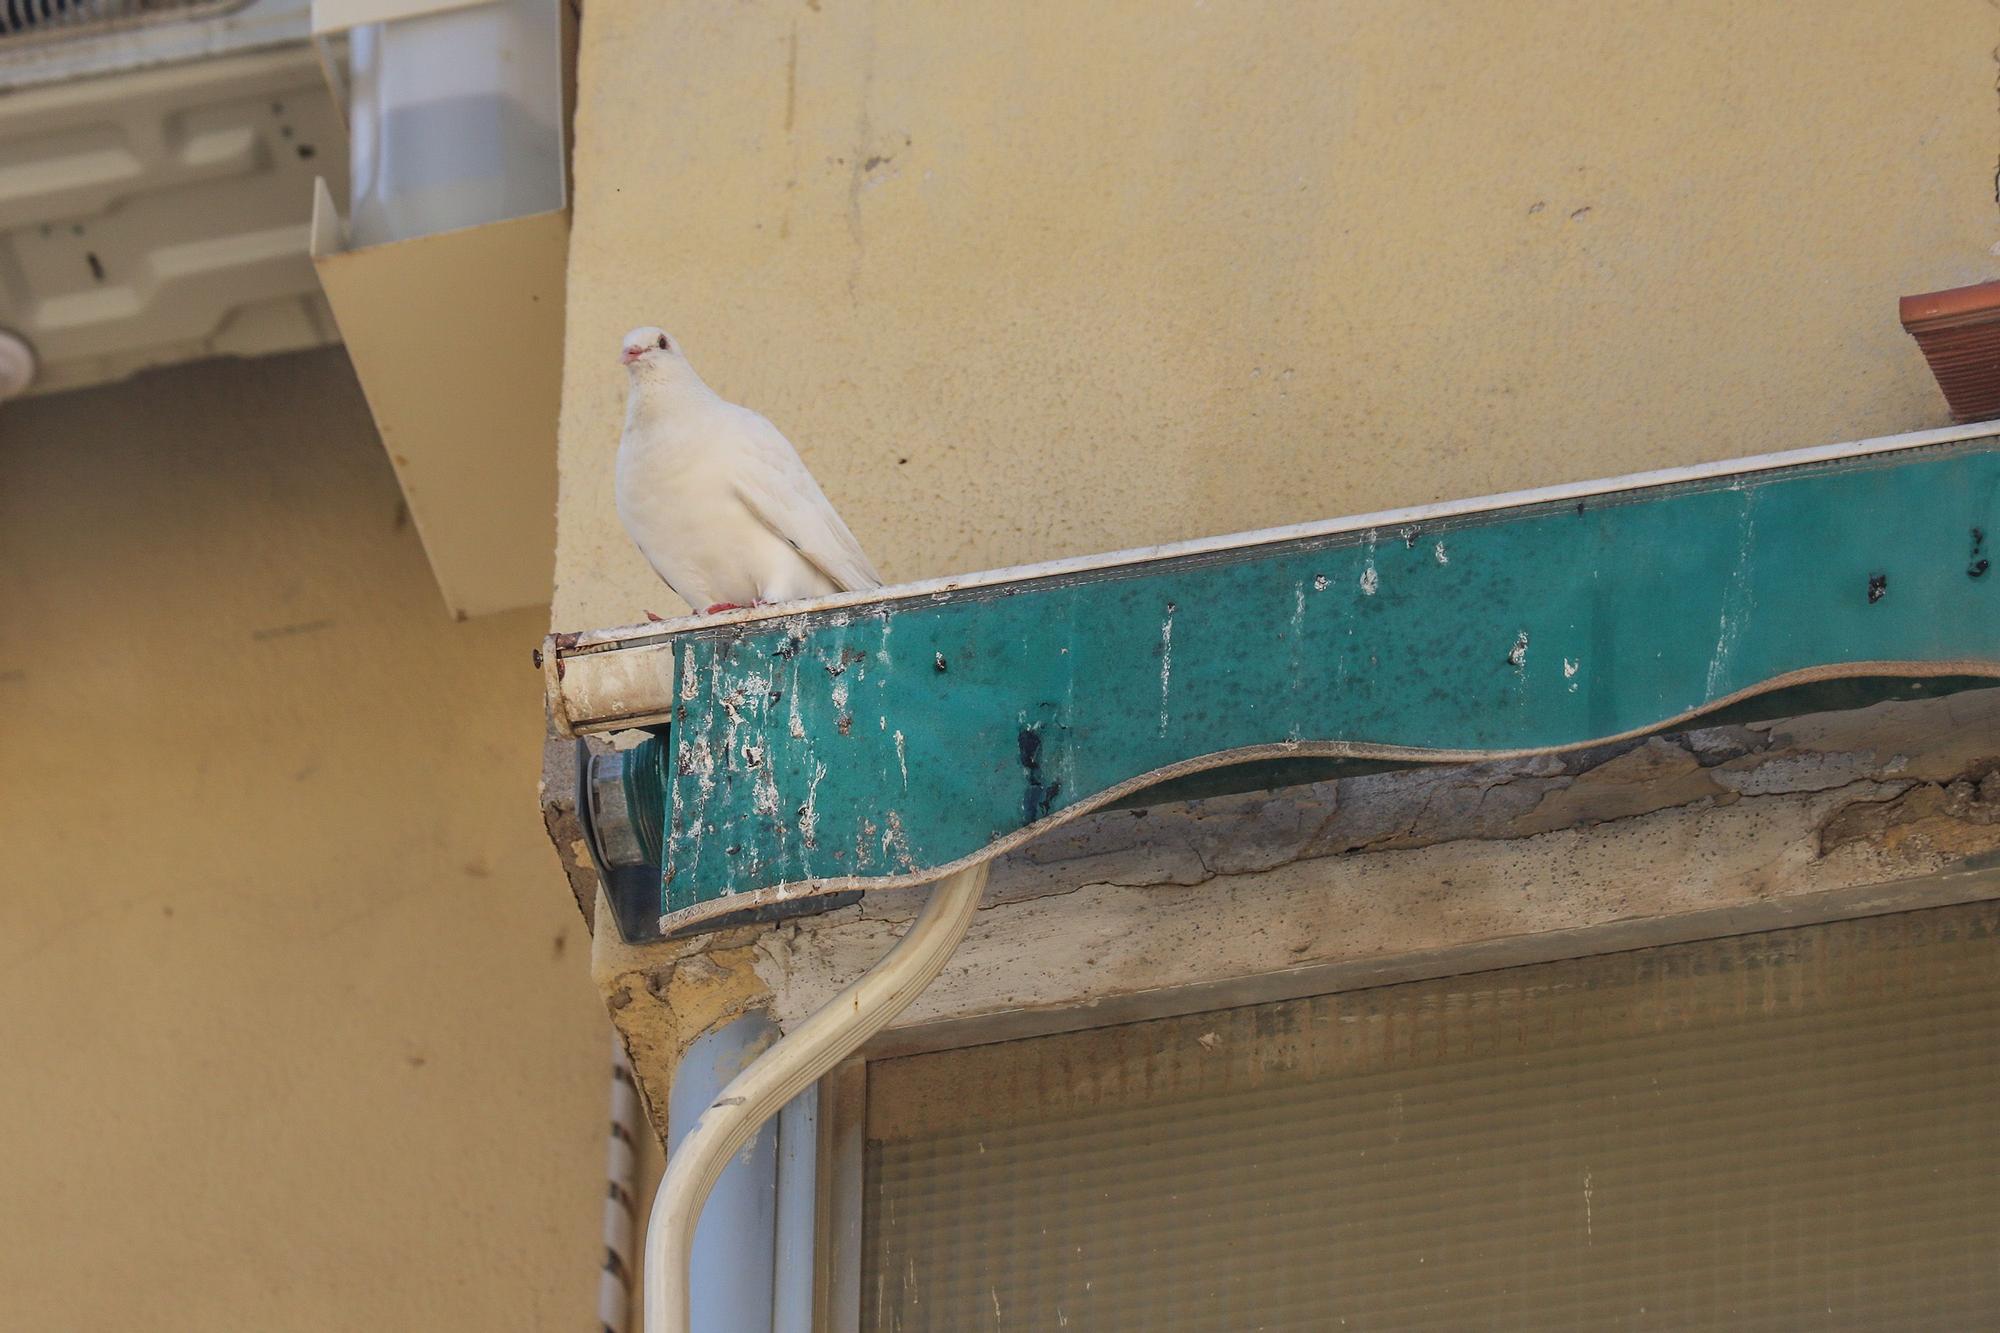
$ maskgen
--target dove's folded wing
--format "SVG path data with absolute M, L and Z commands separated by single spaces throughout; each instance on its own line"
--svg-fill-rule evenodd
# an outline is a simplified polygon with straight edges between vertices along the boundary
M 841 591 L 854 591 L 879 587 L 881 578 L 842 519 L 786 438 L 762 416 L 740 408 L 747 438 L 747 463 L 737 481 L 738 496 L 752 514 L 775 534 L 787 542 Z

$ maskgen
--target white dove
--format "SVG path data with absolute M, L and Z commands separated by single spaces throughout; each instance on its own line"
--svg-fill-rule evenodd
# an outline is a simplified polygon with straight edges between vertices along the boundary
M 705 614 L 760 604 L 879 587 L 880 577 L 789 441 L 763 416 L 713 393 L 687 361 L 680 343 L 656 327 L 640 327 L 624 336 L 621 355 L 631 383 L 616 469 L 616 505 L 622 524 L 649 563 L 677 596 Z

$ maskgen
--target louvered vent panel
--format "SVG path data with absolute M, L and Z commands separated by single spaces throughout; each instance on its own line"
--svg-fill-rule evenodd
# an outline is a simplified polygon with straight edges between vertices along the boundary
M 1953 421 L 1962 423 L 2000 418 L 2000 282 L 1987 282 L 1966 287 L 1902 298 L 1900 305 L 1901 322 L 1920 347 L 1947 401 Z
M 0 42 L 9 45 L 40 39 L 90 35 L 111 29 L 208 17 L 242 7 L 248 0 L 0 0 Z

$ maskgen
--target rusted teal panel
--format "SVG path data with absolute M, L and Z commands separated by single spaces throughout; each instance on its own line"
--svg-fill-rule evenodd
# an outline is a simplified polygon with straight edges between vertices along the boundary
M 662 745 L 667 789 L 661 910 L 676 925 L 786 892 L 920 880 L 1030 828 L 1212 760 L 1336 755 L 1438 760 L 1563 748 L 1661 727 L 1759 692 L 1822 678 L 2000 675 L 2000 575 L 1989 571 L 1988 534 L 2000 534 L 2000 449 L 1984 441 L 1459 517 L 1430 526 L 1319 537 L 684 633 L 675 642 L 679 703 Z

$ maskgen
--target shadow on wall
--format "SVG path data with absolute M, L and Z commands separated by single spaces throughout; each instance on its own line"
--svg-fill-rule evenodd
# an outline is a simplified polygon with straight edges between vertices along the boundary
M 277 1300 L 291 1328 L 549 1326 L 588 1312 L 597 1274 L 605 1101 L 603 1014 L 587 980 L 587 935 L 566 895 L 550 891 L 553 865 L 533 814 L 541 735 L 540 684 L 525 651 L 544 626 L 538 610 L 455 625 L 444 610 L 345 357 L 338 349 L 253 361 L 213 361 L 0 407 L 0 1010 L 10 1015 L 7 1072 L 0 1079 L 0 1177 L 10 1181 L 0 1225 L 39 1243 L 0 1251 L 0 1327 L 101 1328 L 168 1322 L 207 1329 L 266 1328 Z M 119 1253 L 120 1281 L 101 1281 L 105 1254 Z

